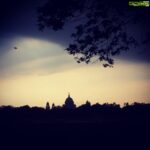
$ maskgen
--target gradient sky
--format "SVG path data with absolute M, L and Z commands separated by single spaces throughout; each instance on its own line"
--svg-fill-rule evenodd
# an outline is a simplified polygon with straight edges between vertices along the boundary
M 83 104 L 87 99 L 93 103 L 100 102 L 98 103 L 113 102 L 121 104 L 125 102 L 133 103 L 134 102 L 150 102 L 150 97 L 149 93 L 150 85 L 150 50 L 148 45 L 125 53 L 116 59 L 114 68 L 103 68 L 100 64 L 96 63 L 88 65 L 84 64 L 77 64 L 72 56 L 68 55 L 65 49 L 70 40 L 70 33 L 73 29 L 73 25 L 66 26 L 64 30 L 59 32 L 55 32 L 47 30 L 43 32 L 38 31 L 36 19 L 36 7 L 40 4 L 38 0 L 23 1 L 19 3 L 19 0 L 12 1 L 8 0 L 2 0 L 0 6 L 0 16 L 2 21 L 0 29 L 0 101 L 0 105 L 8 105 L 19 106 L 27 104 L 31 106 L 45 106 L 46 101 L 50 101 L 50 105 L 53 101 L 56 105 L 62 105 L 69 92 L 77 105 Z M 139 31 L 138 27 L 132 32 Z M 17 51 L 12 47 L 18 46 Z M 142 30 L 141 26 L 140 30 Z

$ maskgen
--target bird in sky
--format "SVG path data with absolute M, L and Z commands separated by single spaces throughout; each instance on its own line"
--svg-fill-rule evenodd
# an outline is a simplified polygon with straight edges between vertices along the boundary
M 16 47 L 12 47 L 16 50 L 19 48 L 15 46 Z

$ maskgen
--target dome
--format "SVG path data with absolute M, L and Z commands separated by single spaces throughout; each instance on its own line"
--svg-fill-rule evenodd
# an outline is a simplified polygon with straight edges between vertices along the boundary
M 68 96 L 65 101 L 64 108 L 67 108 L 72 109 L 76 107 L 76 105 L 75 105 L 73 100 L 70 96 L 70 94 L 68 94 Z
M 65 101 L 66 102 L 73 102 L 73 100 L 70 96 L 70 94 L 69 94 Z

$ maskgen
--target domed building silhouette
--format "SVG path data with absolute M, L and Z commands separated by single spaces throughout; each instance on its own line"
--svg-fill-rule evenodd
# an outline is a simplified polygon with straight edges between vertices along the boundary
M 63 106 L 64 108 L 71 109 L 75 109 L 76 107 L 76 106 L 73 100 L 70 96 L 70 94 L 68 94 L 68 96 L 65 101 L 65 104 Z

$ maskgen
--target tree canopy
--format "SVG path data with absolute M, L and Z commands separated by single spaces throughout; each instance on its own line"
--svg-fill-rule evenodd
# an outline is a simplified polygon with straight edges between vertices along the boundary
M 77 24 L 74 33 L 71 34 L 72 39 L 72 43 L 70 43 L 66 50 L 69 54 L 73 55 L 78 63 L 83 62 L 88 63 L 95 61 L 101 61 L 104 67 L 108 67 L 108 66 L 112 67 L 114 63 L 114 56 L 119 55 L 120 52 L 129 50 L 133 46 L 137 46 L 138 42 L 134 36 L 129 33 L 128 28 L 132 24 L 142 24 L 149 23 L 148 19 L 147 19 L 150 15 L 148 8 L 135 8 L 128 6 L 128 1 L 126 0 L 123 1 L 99 0 L 48 0 L 46 4 L 38 8 L 38 21 L 39 29 L 43 30 L 47 28 L 57 31 L 62 29 L 67 23 L 74 22 Z M 141 41 L 146 43 L 150 41 L 150 32 L 148 31 L 146 37 L 145 35 L 145 40 Z

